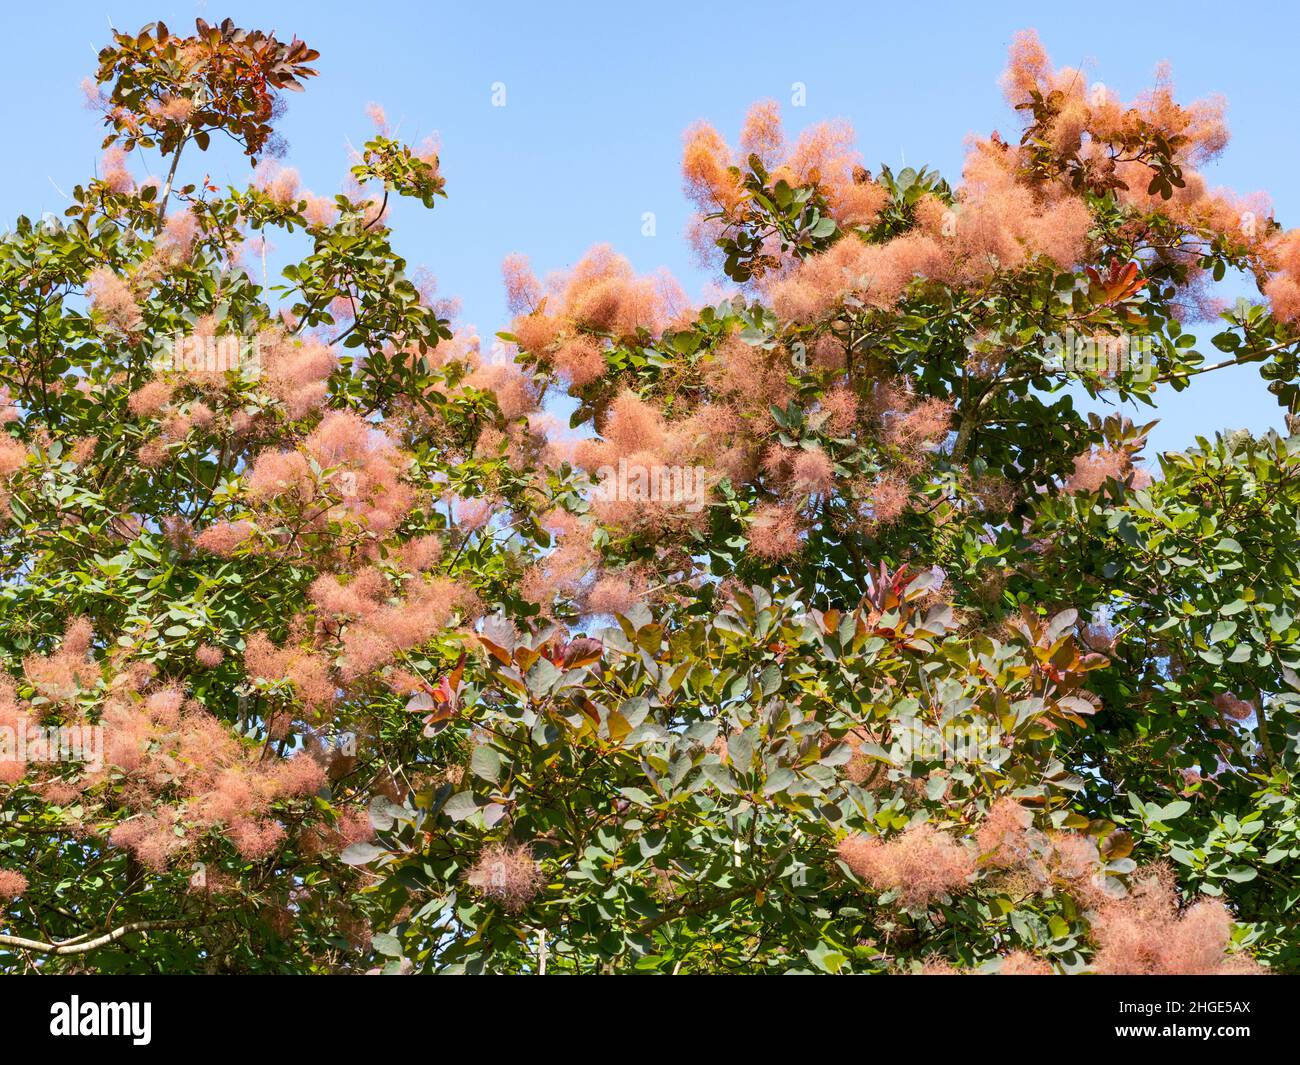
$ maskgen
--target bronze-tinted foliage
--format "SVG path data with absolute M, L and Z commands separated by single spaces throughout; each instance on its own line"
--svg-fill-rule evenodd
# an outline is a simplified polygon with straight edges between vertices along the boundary
M 276 91 L 302 91 L 302 82 L 318 73 L 310 65 L 320 54 L 296 38 L 286 43 L 263 31 L 238 28 L 229 18 L 215 27 L 199 18 L 194 36 L 176 37 L 162 21 L 145 27 L 137 34 L 114 33 L 114 44 L 99 53 L 98 83 L 110 85 L 106 121 L 113 129 L 104 146 L 120 141 L 127 148 L 156 146 L 169 155 L 192 133 L 199 147 L 206 149 L 211 131 L 225 131 L 241 142 L 248 157 L 259 155 L 272 133 Z M 158 130 L 147 128 L 153 110 L 174 100 L 185 100 L 190 107 L 186 121 L 166 122 Z

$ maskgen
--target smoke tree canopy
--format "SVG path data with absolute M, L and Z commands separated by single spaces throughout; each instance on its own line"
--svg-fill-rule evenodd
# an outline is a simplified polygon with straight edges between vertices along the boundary
M 104 120 L 103 158 L 60 219 L 19 219 L 0 243 L 0 656 L 0 965 L 7 971 L 192 972 L 1244 973 L 1298 969 L 1300 556 L 1300 237 L 1275 223 L 1266 198 L 1212 190 L 1201 172 L 1228 141 L 1221 102 L 1178 103 L 1167 80 L 1129 102 L 1050 62 L 1032 32 L 1017 37 L 1003 82 L 1019 133 L 973 140 L 961 175 L 866 169 L 846 123 L 785 132 L 776 104 L 755 104 L 734 149 L 707 123 L 687 130 L 681 170 L 698 214 L 689 234 L 720 286 L 702 303 L 603 246 L 540 280 L 522 254 L 503 264 L 512 320 L 486 344 L 394 249 L 387 210 L 397 196 L 443 210 L 437 149 L 396 140 L 380 110 L 337 195 L 314 194 L 284 162 L 275 128 L 285 93 L 309 88 L 318 54 L 302 41 L 200 20 L 189 37 L 158 24 L 113 36 L 86 91 Z M 1157 386 L 1212 387 L 1214 369 L 1250 361 L 1271 384 L 1289 432 L 1199 439 L 1187 452 L 1145 457 L 1146 424 L 1078 411 L 1077 392 L 1151 405 Z M 251 181 L 222 190 L 205 177 L 204 154 L 229 140 L 251 161 Z M 1259 297 L 1225 308 L 1215 289 L 1230 274 L 1255 281 Z M 274 284 L 255 280 L 271 239 L 289 258 Z

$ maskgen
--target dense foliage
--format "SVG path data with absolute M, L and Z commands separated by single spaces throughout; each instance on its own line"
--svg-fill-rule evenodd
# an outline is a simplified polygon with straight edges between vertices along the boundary
M 517 254 L 503 266 L 513 320 L 487 350 L 393 247 L 390 198 L 433 206 L 445 193 L 435 148 L 398 142 L 380 113 L 338 196 L 315 196 L 278 159 L 282 93 L 310 82 L 318 55 L 301 41 L 201 21 L 187 38 L 160 24 L 112 38 L 86 91 L 107 129 L 98 175 L 75 189 L 64 218 L 20 219 L 0 243 L 0 538 L 0 966 L 9 971 L 190 972 L 1244 972 L 1298 969 L 1300 686 L 1300 436 L 1232 434 L 1141 464 L 1149 425 L 1079 412 L 1075 394 L 1150 404 L 1159 383 L 1186 389 L 1223 366 L 1256 362 L 1293 428 L 1300 428 L 1300 238 L 1275 224 L 1266 200 L 1210 190 L 1198 170 L 1227 144 L 1220 103 L 1177 104 L 1166 80 L 1130 104 L 1049 63 L 1032 33 L 1018 37 L 1003 83 L 1024 135 L 975 141 L 959 183 L 924 169 L 866 171 L 845 124 L 818 125 L 787 143 L 773 103 L 753 107 L 736 152 L 707 124 L 687 131 L 682 173 L 699 212 L 691 237 L 730 288 L 696 307 L 667 276 L 640 277 L 608 246 L 540 282 Z M 249 185 L 222 191 L 203 175 L 203 154 L 229 140 L 255 164 Z M 1216 305 L 1213 287 L 1231 274 L 1256 281 L 1261 299 Z M 272 235 L 290 257 L 276 284 L 257 283 Z M 1194 326 L 1227 358 L 1206 362 Z

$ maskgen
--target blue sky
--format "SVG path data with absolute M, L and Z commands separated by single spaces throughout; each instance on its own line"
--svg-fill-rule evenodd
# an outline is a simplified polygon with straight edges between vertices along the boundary
M 305 185 L 322 194 L 337 191 L 346 172 L 348 144 L 360 144 L 370 132 L 364 106 L 378 101 L 406 140 L 437 132 L 449 195 L 432 213 L 404 203 L 395 214 L 396 242 L 412 266 L 424 265 L 438 277 L 440 293 L 463 299 L 463 318 L 487 337 L 507 323 L 498 265 L 508 251 L 525 251 L 541 273 L 573 263 L 593 243 L 610 241 L 643 272 L 666 266 L 697 296 L 708 276 L 695 267 L 682 233 L 691 212 L 680 190 L 681 130 L 706 117 L 733 141 L 749 102 L 770 97 L 784 104 L 788 133 L 820 119 L 843 116 L 854 123 L 867 166 L 929 165 L 956 179 L 967 134 L 1017 128 L 996 84 L 1014 30 L 1035 26 L 1057 65 L 1089 64 L 1090 76 L 1127 98 L 1149 84 L 1156 61 L 1169 59 L 1181 98 L 1221 93 L 1229 100 L 1233 142 L 1208 177 L 1243 193 L 1265 187 L 1284 226 L 1300 219 L 1300 146 L 1294 116 L 1300 78 L 1293 56 L 1300 15 L 1290 4 L 891 4 L 830 0 L 811 6 L 782 3 L 433 3 L 105 3 L 8 5 L 0 38 L 0 96 L 10 166 L 0 169 L 1 224 L 66 207 L 65 192 L 93 170 L 102 134 L 79 91 L 112 24 L 130 31 L 158 18 L 187 33 L 195 17 L 224 18 L 302 38 L 320 51 L 320 77 L 291 102 L 281 126 Z M 1207 374 L 1183 395 L 1162 394 L 1154 447 L 1175 449 L 1219 428 L 1263 429 L 1280 424 L 1279 411 L 1251 366 Z M 245 179 L 247 163 L 214 147 L 202 164 L 218 184 Z M 789 108 L 793 83 L 806 85 L 806 107 Z M 492 106 L 493 83 L 505 84 L 506 107 Z M 656 236 L 641 235 L 645 212 L 656 215 Z M 1217 356 L 1202 325 L 1203 351 L 1212 362 Z

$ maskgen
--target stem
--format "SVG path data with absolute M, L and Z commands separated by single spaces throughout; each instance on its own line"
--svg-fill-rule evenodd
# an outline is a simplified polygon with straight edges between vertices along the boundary
M 161 223 L 165 218 L 165 213 L 183 148 L 186 142 L 183 140 L 176 148 L 168 174 L 159 206 L 158 218 Z
M 1262 750 L 1267 764 L 1270 770 L 1274 770 L 1276 766 L 1276 757 L 1273 750 L 1268 730 L 1269 724 L 1264 703 L 1264 693 L 1260 690 L 1257 694 L 1257 729 Z
M 1279 342 L 1262 349 L 1242 353 L 1230 359 L 1206 366 L 1184 371 L 1172 371 L 1155 379 L 1157 383 L 1163 383 L 1177 379 L 1181 379 L 1251 361 L 1296 343 L 1293 339 Z

